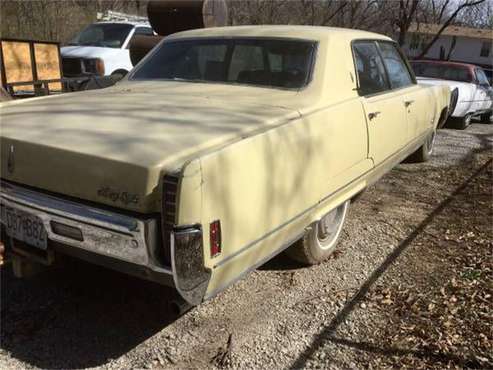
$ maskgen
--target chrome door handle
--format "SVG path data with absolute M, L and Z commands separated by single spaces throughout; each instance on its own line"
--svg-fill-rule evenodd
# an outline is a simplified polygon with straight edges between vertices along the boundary
M 404 102 L 405 106 L 405 107 L 409 107 L 410 105 L 414 103 L 414 100 L 409 100 Z
M 375 118 L 382 112 L 378 111 L 375 111 L 377 112 L 372 112 L 368 114 L 369 121 L 370 120 L 371 120 Z

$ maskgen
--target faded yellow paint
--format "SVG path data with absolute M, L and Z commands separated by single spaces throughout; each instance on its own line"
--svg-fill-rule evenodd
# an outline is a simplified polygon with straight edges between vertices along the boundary
M 204 232 L 204 262 L 213 273 L 207 292 L 210 296 L 270 257 L 302 233 L 307 226 L 375 181 L 419 147 L 436 127 L 440 114 L 448 105 L 451 93 L 445 88 L 414 85 L 368 98 L 358 96 L 355 70 L 351 50 L 351 40 L 389 38 L 366 32 L 319 27 L 285 26 L 247 26 L 188 31 L 170 36 L 163 41 L 199 37 L 285 37 L 315 40 L 318 46 L 312 81 L 300 91 L 213 83 L 192 83 L 161 81 L 125 81 L 109 89 L 3 104 L 1 110 L 2 178 L 48 190 L 143 213 L 160 211 L 161 178 L 166 173 L 180 173 L 177 224 L 182 225 L 201 224 Z M 209 224 L 216 219 L 221 221 L 223 251 L 212 259 L 209 254 Z M 138 203 L 122 204 L 97 194 L 101 187 L 138 195 Z M 16 171 L 9 174 L 4 163 L 9 145 L 16 146 Z M 375 120 L 366 119 L 373 110 L 381 112 Z M 414 101 L 408 108 L 404 104 L 408 99 Z

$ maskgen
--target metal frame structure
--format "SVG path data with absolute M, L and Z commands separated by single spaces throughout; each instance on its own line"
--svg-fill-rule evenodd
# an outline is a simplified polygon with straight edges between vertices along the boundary
M 68 79 L 63 77 L 62 62 L 60 51 L 60 47 L 58 42 L 34 40 L 28 40 L 8 38 L 2 38 L 0 41 L 0 59 L 1 81 L 2 86 L 11 96 L 15 96 L 14 87 L 18 86 L 33 85 L 33 92 L 34 96 L 49 95 L 50 92 L 49 83 L 61 83 L 62 87 L 61 93 L 67 91 L 67 84 L 75 79 Z M 31 63 L 31 69 L 33 80 L 29 81 L 7 82 L 6 72 L 3 55 L 2 42 L 20 42 L 29 44 Z M 56 45 L 58 50 L 59 65 L 61 78 L 59 79 L 42 80 L 38 79 L 35 51 L 33 46 L 36 44 L 45 44 Z

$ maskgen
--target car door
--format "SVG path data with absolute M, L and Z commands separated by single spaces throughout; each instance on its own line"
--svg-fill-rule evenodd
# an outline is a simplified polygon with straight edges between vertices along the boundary
M 429 118 L 429 97 L 427 89 L 420 87 L 416 82 L 402 54 L 393 42 L 383 41 L 378 41 L 379 50 L 380 50 L 391 88 L 398 94 L 404 107 L 407 123 L 407 143 L 423 134 L 429 130 L 432 124 L 431 116 Z
M 392 91 L 378 47 L 374 40 L 364 41 L 355 41 L 352 46 L 358 81 L 358 92 L 365 112 L 369 138 L 368 155 L 373 161 L 374 165 L 378 165 L 399 151 L 406 143 L 408 134 L 407 123 L 402 93 L 398 91 Z

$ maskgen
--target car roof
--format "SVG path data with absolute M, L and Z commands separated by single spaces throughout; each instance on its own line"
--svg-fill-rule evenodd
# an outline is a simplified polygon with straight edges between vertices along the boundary
M 123 21 L 99 21 L 94 23 L 95 24 L 125 24 L 135 26 L 151 27 L 149 23 L 147 22 L 141 22 Z
M 447 66 L 454 66 L 466 68 L 472 70 L 475 68 L 481 68 L 473 64 L 458 62 L 445 61 L 437 60 L 428 60 L 424 59 L 422 60 L 413 60 L 409 62 L 414 63 L 418 62 L 420 63 L 437 64 Z
M 360 39 L 373 39 L 392 40 L 388 37 L 380 34 L 364 31 L 351 29 L 332 27 L 313 26 L 291 25 L 260 25 L 258 26 L 233 26 L 209 28 L 198 29 L 185 31 L 173 34 L 169 38 L 207 37 L 269 37 L 292 38 L 318 40 L 324 39 L 330 36 L 342 37 L 349 40 Z

